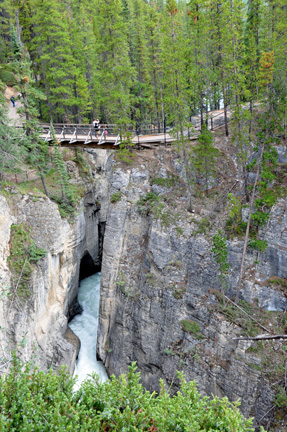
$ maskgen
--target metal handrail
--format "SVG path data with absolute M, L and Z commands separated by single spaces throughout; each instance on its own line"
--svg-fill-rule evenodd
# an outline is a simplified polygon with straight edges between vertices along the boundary
M 104 135 L 105 131 L 104 129 L 101 135 L 100 140 L 98 144 L 98 145 L 102 144 L 102 139 Z
M 73 134 L 72 139 L 71 137 L 70 143 L 76 142 L 77 141 L 77 127 L 76 127 Z M 73 138 L 75 138 L 76 136 L 76 139 Z
M 120 135 L 119 133 L 116 139 L 116 141 L 114 145 L 114 146 L 119 145 L 120 141 Z

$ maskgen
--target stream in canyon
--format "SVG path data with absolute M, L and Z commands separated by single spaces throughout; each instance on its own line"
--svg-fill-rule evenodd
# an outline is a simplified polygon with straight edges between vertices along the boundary
M 78 300 L 83 309 L 82 314 L 75 316 L 68 325 L 79 338 L 81 342 L 81 346 L 75 368 L 74 376 L 78 376 L 77 386 L 78 386 L 86 379 L 88 375 L 94 372 L 98 374 L 101 382 L 107 381 L 108 377 L 103 364 L 101 361 L 97 361 L 96 351 L 99 308 L 100 294 L 100 273 L 97 273 L 87 278 L 82 280 L 79 287 Z

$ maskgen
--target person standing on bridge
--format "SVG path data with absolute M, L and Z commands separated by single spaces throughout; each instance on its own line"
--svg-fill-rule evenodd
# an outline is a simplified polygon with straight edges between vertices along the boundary
M 105 125 L 103 126 L 104 136 L 105 141 L 108 134 L 108 130 L 107 125 Z
M 95 129 L 95 135 L 96 139 L 98 138 L 99 124 L 99 119 L 95 119 L 93 122 L 93 125 Z

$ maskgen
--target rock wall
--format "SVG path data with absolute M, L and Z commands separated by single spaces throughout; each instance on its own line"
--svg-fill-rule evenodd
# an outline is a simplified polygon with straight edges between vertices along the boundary
M 179 163 L 175 155 L 164 149 L 157 152 L 147 151 L 137 163 L 136 167 L 122 168 L 117 164 L 113 170 L 110 185 L 110 195 L 121 190 L 121 200 L 110 204 L 106 224 L 102 268 L 102 284 L 98 338 L 98 354 L 103 361 L 109 374 L 118 375 L 125 372 L 132 361 L 136 361 L 145 387 L 152 391 L 159 389 L 158 379 L 162 378 L 175 392 L 177 388 L 176 370 L 183 370 L 188 380 L 196 379 L 202 394 L 226 396 L 231 400 L 241 399 L 242 412 L 247 416 L 254 416 L 258 422 L 271 407 L 275 392 L 262 370 L 261 360 L 250 349 L 251 341 L 236 341 L 232 338 L 242 335 L 242 327 L 226 317 L 218 308 L 217 292 L 221 289 L 218 277 L 218 270 L 211 253 L 212 236 L 222 224 L 222 217 L 213 207 L 207 209 L 197 201 L 197 209 L 193 215 L 186 212 L 186 198 L 180 189 L 174 190 L 167 181 L 167 186 L 152 185 L 151 179 L 157 177 L 168 178 L 168 173 L 177 174 Z M 286 309 L 286 294 L 267 283 L 270 276 L 287 277 L 287 260 L 286 213 L 285 204 L 282 199 L 272 210 L 270 221 L 260 236 L 268 240 L 269 247 L 263 255 L 249 249 L 246 259 L 246 271 L 241 298 L 268 310 L 282 311 Z M 229 261 L 232 269 L 226 294 L 233 297 L 241 261 L 242 240 L 229 241 Z M 152 192 L 162 193 L 164 205 L 143 215 L 136 201 Z M 192 326 L 186 331 L 186 325 Z
M 125 167 L 114 161 L 109 152 L 90 149 L 88 153 L 92 181 L 86 183 L 86 193 L 72 224 L 61 218 L 56 204 L 45 198 L 10 190 L 8 200 L 0 194 L 0 277 L 2 290 L 0 300 L 0 341 L 3 353 L 9 360 L 9 351 L 16 346 L 19 354 L 25 361 L 34 358 L 41 370 L 66 364 L 71 372 L 80 344 L 68 327 L 69 308 L 76 301 L 81 258 L 89 256 L 96 266 L 101 263 L 101 244 L 104 237 L 102 264 L 102 286 L 98 335 L 98 355 L 103 360 L 109 374 L 125 373 L 132 360 L 137 362 L 145 387 L 151 390 L 158 390 L 158 381 L 161 377 L 175 392 L 178 387 L 176 371 L 183 370 L 188 380 L 196 379 L 202 394 L 226 395 L 232 400 L 241 399 L 243 414 L 255 417 L 258 423 L 272 405 L 276 389 L 270 385 L 270 381 L 263 370 L 265 366 L 250 341 L 237 341 L 233 338 L 242 334 L 242 324 L 238 316 L 230 319 L 222 310 L 218 295 L 221 289 L 217 267 L 211 252 L 212 236 L 226 219 L 225 208 L 219 206 L 217 197 L 207 200 L 200 195 L 195 200 L 195 211 L 192 215 L 186 211 L 187 203 L 186 188 L 182 180 L 184 175 L 180 160 L 172 149 L 163 149 L 142 151 L 133 165 Z M 282 198 L 272 209 L 270 220 L 260 234 L 268 243 L 268 249 L 262 254 L 248 250 L 241 298 L 265 311 L 286 311 L 286 293 L 270 282 L 272 278 L 287 279 L 286 203 Z M 27 301 L 10 294 L 11 277 L 7 261 L 10 251 L 10 226 L 24 222 L 31 226 L 33 237 L 37 245 L 47 251 L 45 258 L 38 262 L 33 272 L 30 296 Z M 235 238 L 228 243 L 228 260 L 232 267 L 225 295 L 233 296 L 241 261 L 242 241 Z M 268 314 L 263 324 L 272 329 L 275 323 Z M 154 197 L 154 201 L 138 203 L 139 198 Z M 234 183 L 223 179 L 227 186 Z M 116 193 L 119 200 L 110 199 Z
M 81 258 L 88 254 L 95 264 L 99 264 L 101 252 L 101 244 L 102 227 L 106 217 L 105 190 L 105 166 L 108 159 L 108 152 L 98 150 L 89 155 L 89 162 L 93 181 L 86 181 L 86 193 L 73 220 L 69 222 L 61 218 L 57 205 L 44 196 L 36 196 L 32 192 L 25 195 L 18 192 L 17 187 L 9 187 L 5 192 L 7 199 L 0 195 L 0 282 L 1 286 L 0 309 L 0 341 L 6 362 L 10 357 L 11 350 L 17 348 L 18 355 L 24 360 L 32 360 L 43 370 L 65 364 L 72 373 L 79 348 L 79 340 L 68 327 L 69 308 L 75 303 L 77 296 Z M 10 271 L 7 263 L 7 259 L 10 253 L 10 225 L 26 223 L 31 229 L 31 235 L 37 246 L 46 250 L 46 256 L 35 264 L 29 287 L 30 294 L 28 298 L 24 298 L 13 291 Z M 79 177 L 76 166 L 73 166 L 73 178 Z

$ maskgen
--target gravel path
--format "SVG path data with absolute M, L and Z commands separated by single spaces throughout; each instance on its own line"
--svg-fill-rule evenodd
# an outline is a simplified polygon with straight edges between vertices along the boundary
M 13 95 L 15 99 L 17 99 L 17 97 L 20 93 L 16 90 L 14 88 L 10 87 L 7 86 L 4 95 L 7 102 L 8 108 L 8 117 L 11 125 L 19 126 L 22 125 L 23 121 L 23 115 L 20 116 L 18 112 L 17 113 L 17 108 L 20 108 L 23 104 L 18 100 L 15 100 L 15 109 L 13 106 L 11 101 L 10 100 L 10 99 Z

